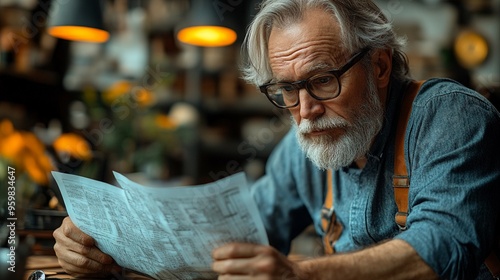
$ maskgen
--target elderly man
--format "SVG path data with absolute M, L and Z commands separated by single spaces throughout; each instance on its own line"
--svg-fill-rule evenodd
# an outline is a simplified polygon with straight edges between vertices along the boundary
M 485 261 L 493 249 L 498 232 L 500 181 L 500 114 L 480 95 L 451 80 L 433 78 L 421 83 L 410 79 L 401 41 L 396 37 L 390 24 L 371 1 L 305 0 L 269 0 L 264 2 L 249 29 L 245 42 L 248 59 L 244 69 L 245 78 L 258 86 L 274 105 L 289 110 L 295 126 L 277 147 L 269 160 L 265 176 L 253 185 L 252 191 L 261 212 L 272 247 L 254 244 L 230 243 L 213 251 L 213 269 L 221 279 L 492 279 L 491 264 Z M 81 232 L 67 219 L 54 234 L 57 241 L 55 250 L 63 267 L 75 275 L 113 270 L 112 259 L 94 247 L 92 239 Z M 330 238 L 325 244 L 334 254 L 292 263 L 286 256 L 292 239 L 312 222 L 320 235 Z M 401 199 L 394 198 L 401 181 L 405 190 Z M 400 169 L 404 176 L 394 176 Z

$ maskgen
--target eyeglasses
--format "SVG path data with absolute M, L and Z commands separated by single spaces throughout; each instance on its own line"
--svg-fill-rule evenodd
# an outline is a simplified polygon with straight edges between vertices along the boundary
M 362 59 L 370 49 L 366 48 L 351 57 L 347 63 L 339 69 L 335 69 L 314 75 L 306 79 L 294 82 L 287 82 L 267 83 L 259 86 L 260 91 L 265 94 L 270 101 L 276 106 L 280 108 L 289 108 L 297 106 L 299 103 L 299 93 L 300 89 L 305 88 L 309 95 L 317 100 L 323 101 L 333 99 L 340 95 L 341 89 L 340 77 Z

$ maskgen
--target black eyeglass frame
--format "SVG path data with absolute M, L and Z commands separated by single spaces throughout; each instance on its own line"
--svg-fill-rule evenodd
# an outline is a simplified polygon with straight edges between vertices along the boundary
M 330 100 L 335 98 L 339 96 L 342 89 L 340 80 L 341 76 L 351 68 L 363 58 L 371 49 L 367 47 L 363 49 L 359 52 L 353 55 L 345 65 L 339 68 L 319 73 L 311 76 L 305 79 L 293 82 L 286 82 L 266 83 L 260 86 L 259 87 L 260 91 L 270 100 L 272 104 L 279 108 L 285 109 L 294 107 L 298 106 L 299 102 L 299 97 L 293 105 L 287 105 L 283 106 L 276 103 L 274 99 L 272 99 L 268 92 L 268 87 L 273 85 L 280 84 L 289 85 L 293 87 L 297 90 L 297 95 L 301 88 L 302 89 L 305 88 L 308 94 L 315 99 L 321 101 Z M 336 95 L 329 97 L 324 98 L 316 96 L 311 89 L 310 81 L 314 78 L 319 77 L 325 74 L 331 74 L 335 76 L 337 80 L 338 86 L 338 91 Z

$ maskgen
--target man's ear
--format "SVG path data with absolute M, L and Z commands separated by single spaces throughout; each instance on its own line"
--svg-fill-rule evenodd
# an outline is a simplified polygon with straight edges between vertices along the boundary
M 379 49 L 374 52 L 371 57 L 372 61 L 372 66 L 374 70 L 373 72 L 374 76 L 374 80 L 377 85 L 379 89 L 387 87 L 389 83 L 392 70 L 392 51 L 388 49 Z

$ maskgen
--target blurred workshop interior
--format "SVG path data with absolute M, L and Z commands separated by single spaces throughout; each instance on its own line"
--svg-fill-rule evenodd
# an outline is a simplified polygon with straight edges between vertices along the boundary
M 65 215 L 64 207 L 50 171 L 57 170 L 113 183 L 112 170 L 129 175 L 134 181 L 157 186 L 190 185 L 210 182 L 241 171 L 246 172 L 249 182 L 263 175 L 266 161 L 273 148 L 290 128 L 288 112 L 277 109 L 252 85 L 247 84 L 241 79 L 239 70 L 240 50 L 246 28 L 258 8 L 259 1 L 151 0 L 0 0 L 0 182 L 7 182 L 9 165 L 16 170 L 17 202 L 24 216 L 18 227 L 30 233 L 38 231 L 48 242 L 37 242 L 38 253 L 52 253 L 50 231 L 57 227 Z M 500 0 L 377 0 L 378 4 L 396 27 L 398 33 L 407 38 L 406 52 L 409 58 L 411 75 L 418 80 L 433 77 L 450 77 L 483 94 L 498 107 L 500 98 Z M 185 27 L 199 27 L 206 20 L 214 20 L 225 27 L 225 34 L 214 41 L 193 37 Z M 55 28 L 60 22 L 82 20 L 81 26 L 90 26 L 92 30 L 67 31 Z M 77 13 L 70 13 L 71 5 L 81 5 Z M 1 191 L 2 209 L 7 193 Z

